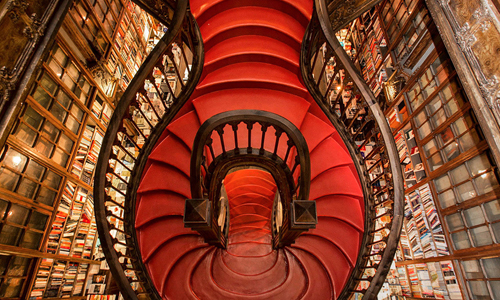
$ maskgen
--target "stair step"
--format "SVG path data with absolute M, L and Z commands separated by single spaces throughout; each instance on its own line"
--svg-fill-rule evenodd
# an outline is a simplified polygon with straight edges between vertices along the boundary
M 205 53 L 205 61 L 204 70 L 207 74 L 217 69 L 231 64 L 245 62 L 259 62 L 273 64 L 289 70 L 294 73 L 299 73 L 299 53 L 288 45 L 276 39 L 264 36 L 252 35 L 234 37 L 223 41 L 213 46 L 210 50 Z
M 363 198 L 363 194 L 360 186 L 355 176 L 350 168 L 346 166 L 343 166 L 328 170 L 322 173 L 313 180 L 311 181 L 310 198 L 312 200 L 328 195 L 344 195 Z
M 138 228 L 149 222 L 153 221 L 153 220 L 167 216 L 181 216 L 184 214 L 185 198 L 184 196 L 168 191 L 154 191 L 147 193 L 145 193 L 138 197 L 136 212 L 136 220 L 135 227 Z
M 179 194 L 189 199 L 191 198 L 190 183 L 189 178 L 183 173 L 177 169 L 171 166 L 163 164 L 152 164 L 143 177 L 137 192 L 138 194 L 155 191 L 171 191 Z
M 323 122 L 322 120 L 315 116 L 310 113 L 307 113 L 301 126 L 300 130 L 306 141 L 307 142 L 310 153 L 313 152 L 317 145 L 318 145 L 327 138 L 332 135 L 336 131 L 332 125 L 328 123 Z
M 305 97 L 308 93 L 307 89 L 303 86 L 297 74 L 291 72 L 283 68 L 271 64 L 255 62 L 247 62 L 243 63 L 237 63 L 226 66 L 206 75 L 198 85 L 197 90 L 206 93 L 227 89 L 244 88 L 262 88 L 281 91 L 296 95 L 300 97 Z
M 160 142 L 150 154 L 149 159 L 155 161 L 167 164 L 177 168 L 178 169 L 183 172 L 186 176 L 190 177 L 190 163 L 191 153 L 189 148 L 178 138 L 173 135 L 170 135 Z
M 198 130 L 201 125 L 199 121 L 195 111 L 191 111 L 185 114 L 184 115 L 167 126 L 167 128 L 170 132 L 183 141 L 186 146 L 191 150 L 192 150 L 194 139 Z
M 217 91 L 197 97 L 193 102 L 201 123 L 205 122 L 209 118 L 221 112 L 233 110 L 249 109 L 266 111 L 280 115 L 294 124 L 299 129 L 311 103 L 295 95 L 280 91 L 257 88 L 243 88 L 241 89 L 230 89 Z
M 310 157 L 311 165 L 311 179 L 316 178 L 320 174 L 330 169 L 342 166 L 352 165 L 353 163 L 351 156 L 330 136 L 321 142 L 315 148 L 311 153 Z
M 259 176 L 246 176 L 244 177 L 239 177 L 234 179 L 226 180 L 225 179 L 224 185 L 226 189 L 226 190 L 229 194 L 233 189 L 240 187 L 239 186 L 248 184 L 253 185 L 258 185 L 261 187 L 274 193 L 276 192 L 276 184 L 275 184 L 273 179 L 269 180 L 265 178 L 263 178 Z M 228 177 L 227 175 L 226 178 Z
M 213 38 L 223 32 L 227 33 L 230 29 L 250 29 L 253 35 L 261 35 L 273 37 L 281 36 L 281 38 L 296 49 L 300 49 L 300 45 L 306 28 L 297 20 L 290 16 L 278 10 L 270 8 L 254 6 L 247 6 L 243 7 L 237 7 L 225 10 L 213 16 L 200 25 L 200 29 L 205 45 L 205 51 L 211 50 L 211 46 L 222 40 L 224 40 L 237 35 L 225 35 L 217 40 Z
M 346 196 L 342 195 L 328 195 L 323 197 L 316 199 L 316 203 L 317 207 L 318 217 L 326 217 L 335 218 L 342 221 L 349 223 L 359 231 L 364 231 L 364 211 L 360 205 L 364 203 L 359 198 Z

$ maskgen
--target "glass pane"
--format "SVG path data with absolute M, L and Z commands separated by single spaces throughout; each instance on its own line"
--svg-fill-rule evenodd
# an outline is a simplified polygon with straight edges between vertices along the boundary
M 462 201 L 465 201 L 473 198 L 477 196 L 473 186 L 471 182 L 467 182 L 461 185 L 456 188 L 457 193 Z
M 426 157 L 428 157 L 437 151 L 436 143 L 434 139 L 433 139 L 428 142 L 428 143 L 423 146 L 424 153 Z
M 443 145 L 447 144 L 452 141 L 453 141 L 454 137 L 453 133 L 450 127 L 447 127 L 444 131 L 439 134 L 439 136 L 441 139 Z
M 54 142 L 56 139 L 60 131 L 51 123 L 47 121 L 47 122 L 44 123 L 43 131 L 42 131 L 44 134 L 49 140 Z
M 498 223 L 494 223 L 490 225 L 494 235 L 497 242 L 497 244 L 500 240 L 500 223 L 496 222 Z
M 9 270 L 7 271 L 7 275 L 14 276 L 26 276 L 28 271 L 29 265 L 31 261 L 31 259 L 22 257 L 15 257 L 13 261 L 9 267 Z
M 460 153 L 458 146 L 459 145 L 455 142 L 451 142 L 450 144 L 443 149 L 443 153 L 447 160 L 448 161 L 450 161 L 458 156 Z
M 454 184 L 458 184 L 468 179 L 469 179 L 469 174 L 466 167 L 463 164 L 458 167 L 450 171 L 450 175 L 452 180 Z
M 0 168 L 0 187 L 4 188 L 8 190 L 13 191 L 20 177 L 20 176 L 16 174 L 9 170 L 4 167 Z
M 485 194 L 492 191 L 497 188 L 498 188 L 498 182 L 493 172 L 488 172 L 490 173 L 483 174 L 478 177 L 474 179 L 474 181 L 477 187 L 478 193 L 480 195 Z
M 468 235 L 466 231 L 462 231 L 455 233 L 451 234 L 452 240 L 454 244 L 456 250 L 464 249 L 472 247 L 471 246 L 471 245 Z
M 84 113 L 83 112 L 78 106 L 74 105 L 73 105 L 71 109 L 71 114 L 80 122 L 82 121 Z
M 71 98 L 65 92 L 61 91 L 60 91 L 57 96 L 57 99 L 58 101 L 64 108 L 69 109 L 70 106 L 72 102 Z
M 475 247 L 483 246 L 492 244 L 493 243 L 492 239 L 491 234 L 487 226 L 482 226 L 476 228 L 470 229 L 470 234 L 474 242 Z
M 9 278 L 4 281 L 0 287 L 0 295 L 7 298 L 15 298 L 20 296 L 22 287 L 25 280 L 26 279 L 18 278 Z
M 57 84 L 46 74 L 44 74 L 41 79 L 40 82 L 40 83 L 50 94 L 54 95 L 57 88 Z
M 429 122 L 426 122 L 417 130 L 421 139 L 425 138 L 428 134 L 430 134 L 432 130 L 430 126 Z
M 61 107 L 58 103 L 54 103 L 50 111 L 54 116 L 55 118 L 61 122 L 63 122 L 64 121 L 67 114 L 67 111 L 64 110 L 62 106 Z
M 66 121 L 65 124 L 66 127 L 70 130 L 76 134 L 78 133 L 79 128 L 80 124 L 77 121 L 73 116 L 69 116 Z
M 430 118 L 433 128 L 437 128 L 439 126 L 445 121 L 446 121 L 446 116 L 443 109 L 440 110 Z
M 13 223 L 21 225 L 25 225 L 30 211 L 28 209 L 18 205 L 14 204 L 13 203 L 7 215 L 6 220 Z
M 423 111 L 417 115 L 414 119 L 415 123 L 417 127 L 421 126 L 427 119 L 425 112 L 426 111 Z
M 73 63 L 70 63 L 66 70 L 67 73 L 73 78 L 75 82 L 78 80 L 80 73 L 76 67 Z
M 65 66 L 68 58 L 64 52 L 57 46 L 56 45 L 55 50 L 53 54 L 53 58 L 54 56 L 62 66 Z
M 485 273 L 488 278 L 500 278 L 500 258 L 497 257 L 493 258 L 481 259 L 482 262 L 484 267 Z
M 58 189 L 61 181 L 61 176 L 60 176 L 49 170 L 48 171 L 44 180 L 43 183 L 55 189 Z
M 60 77 L 62 73 L 63 69 L 59 63 L 58 63 L 56 59 L 51 58 L 49 62 L 49 66 L 56 75 L 60 78 Z
M 476 260 L 470 260 L 466 261 L 461 261 L 464 270 L 465 276 L 468 279 L 473 279 L 484 278 L 482 270 L 480 265 L 478 261 Z
M 444 175 L 434 180 L 434 183 L 438 192 L 440 192 L 451 187 L 451 183 L 448 176 L 446 175 Z
M 6 212 L 9 202 L 5 201 L 0 199 L 0 219 L 2 219 L 6 216 L 4 216 Z M 1 275 L 1 271 L 0 273 Z
M 473 297 L 473 299 L 482 300 L 489 300 L 491 299 L 485 282 L 483 281 L 468 281 L 469 286 Z
M 25 112 L 23 116 L 24 121 L 35 129 L 38 130 L 39 130 L 44 119 L 43 117 L 32 108 L 30 107 L 28 107 Z
M 34 148 L 41 154 L 45 156 L 50 157 L 50 155 L 54 147 L 54 145 L 49 142 L 45 139 L 44 138 L 40 138 L 37 144 Z
M 439 152 L 434 155 L 430 157 L 427 161 L 429 166 L 433 171 L 437 169 L 443 165 L 443 161 L 441 156 Z
M 27 145 L 31 147 L 35 141 L 36 137 L 37 137 L 37 133 L 23 123 L 20 123 L 17 128 L 16 131 L 15 135 L 16 137 Z
M 469 209 L 464 210 L 464 217 L 466 221 L 468 226 L 470 227 L 478 225 L 485 223 L 485 219 L 481 208 L 482 207 L 476 206 Z
M 482 154 L 471 159 L 466 162 L 466 163 L 471 171 L 472 176 L 474 176 L 484 172 L 488 169 L 491 168 L 491 165 L 488 158 L 486 154 L 482 153 L 484 154 Z
M 498 200 L 494 200 L 484 204 L 485 211 L 488 219 L 490 222 L 500 220 L 500 201 Z
M 435 97 L 427 106 L 428 111 L 429 109 L 429 115 L 431 115 L 433 114 L 440 109 L 442 105 L 441 101 L 439 97 Z
M 27 168 L 25 172 L 25 175 L 27 175 L 37 180 L 40 180 L 41 176 L 42 176 L 45 169 L 44 167 L 32 160 L 29 163 Z
M 473 130 L 465 134 L 461 137 L 459 138 L 459 142 L 463 150 L 466 151 L 476 146 L 481 140 L 477 133 L 475 129 L 473 129 Z
M 63 152 L 63 151 L 58 148 L 57 148 L 54 153 L 52 158 L 54 162 L 55 162 L 62 166 L 66 166 L 67 162 L 69 158 L 69 155 Z
M 30 220 L 28 224 L 28 227 L 39 230 L 43 231 L 45 228 L 45 227 L 48 217 L 47 215 L 40 213 L 36 211 L 33 211 L 32 216 L 31 214 Z
M 64 134 L 61 134 L 61 135 L 58 142 L 58 146 L 64 150 L 70 153 L 74 144 L 74 143 L 69 137 Z
M 51 206 L 53 205 L 56 195 L 56 192 L 53 191 L 45 187 L 41 187 L 38 193 L 36 200 L 37 201 L 43 204 L 45 204 Z
M 5 244 L 10 245 L 17 246 L 19 238 L 21 234 L 22 230 L 21 228 L 8 225 L 4 225 L 1 232 L 0 237 L 0 244 Z
M 9 148 L 6 153 L 3 163 L 7 166 L 16 171 L 21 172 L 24 168 L 27 161 L 27 157 L 14 150 L 10 148 Z
M 32 96 L 40 105 L 47 109 L 50 105 L 52 101 L 52 97 L 40 86 L 38 86 L 34 92 Z
M 455 231 L 464 227 L 464 224 L 461 216 L 460 213 L 456 213 L 445 217 L 447 225 L 448 225 L 449 231 Z
M 468 131 L 472 128 L 474 123 L 472 120 L 470 116 L 460 117 L 457 121 L 454 122 L 455 129 L 457 130 L 458 135 L 460 135 Z
M 492 294 L 493 299 L 500 299 L 500 281 L 490 281 L 489 283 L 491 288 Z
M 26 231 L 26 232 L 20 245 L 21 247 L 26 248 L 37 250 L 39 247 L 41 240 L 43 236 L 41 233 L 38 233 L 30 231 Z
M 21 195 L 31 199 L 34 195 L 35 192 L 38 185 L 36 183 L 26 177 L 22 179 L 20 184 L 17 190 L 17 193 Z
M 440 204 L 443 209 L 454 205 L 456 204 L 455 196 L 452 190 L 449 190 L 437 196 L 440 202 Z
M 12 258 L 12 256 L 2 255 L 0 255 L 0 275 L 4 275 L 5 272 L 7 268 L 11 258 Z

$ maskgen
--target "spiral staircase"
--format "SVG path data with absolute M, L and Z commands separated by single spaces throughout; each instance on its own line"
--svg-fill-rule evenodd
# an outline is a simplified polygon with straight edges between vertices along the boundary
M 125 92 L 112 118 L 101 149 L 95 180 L 95 209 L 100 239 L 107 261 L 125 299 L 374 299 L 384 281 L 394 254 L 402 223 L 402 175 L 392 134 L 375 98 L 333 34 L 378 1 L 359 1 L 238 0 L 144 1 L 136 2 L 168 27 L 168 31 L 147 58 Z M 384 171 L 374 173 L 377 166 Z

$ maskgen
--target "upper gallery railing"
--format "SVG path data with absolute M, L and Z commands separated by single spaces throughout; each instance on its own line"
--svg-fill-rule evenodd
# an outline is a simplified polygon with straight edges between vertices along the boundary
M 339 298 L 347 298 L 357 293 L 364 295 L 362 299 L 375 299 L 386 277 L 394 256 L 402 227 L 404 202 L 403 179 L 398 154 L 394 139 L 386 119 L 374 95 L 336 38 L 330 18 L 329 8 L 324 0 L 316 0 L 314 13 L 304 38 L 301 55 L 301 68 L 304 82 L 316 101 L 337 128 L 345 140 L 350 140 L 352 145 L 347 144 L 352 156 L 360 158 L 357 165 L 365 192 L 365 234 L 355 270 L 350 281 Z
M 165 8 L 169 15 L 168 30 L 144 62 L 124 93 L 112 117 L 102 145 L 96 169 L 95 186 L 95 211 L 99 236 L 105 256 L 111 271 L 125 299 L 153 298 L 160 299 L 142 263 L 136 242 L 134 226 L 135 197 L 139 179 L 135 174 L 141 174 L 146 160 L 140 158 L 149 154 L 160 134 L 191 95 L 201 75 L 203 60 L 203 46 L 199 29 L 188 9 L 188 0 L 181 0 Z

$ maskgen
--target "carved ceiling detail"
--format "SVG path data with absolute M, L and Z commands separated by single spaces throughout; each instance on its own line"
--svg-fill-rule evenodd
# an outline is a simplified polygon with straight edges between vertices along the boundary
M 328 10 L 332 27 L 335 32 L 343 28 L 355 19 L 368 10 L 380 2 L 380 0 L 333 0 L 328 3 Z

